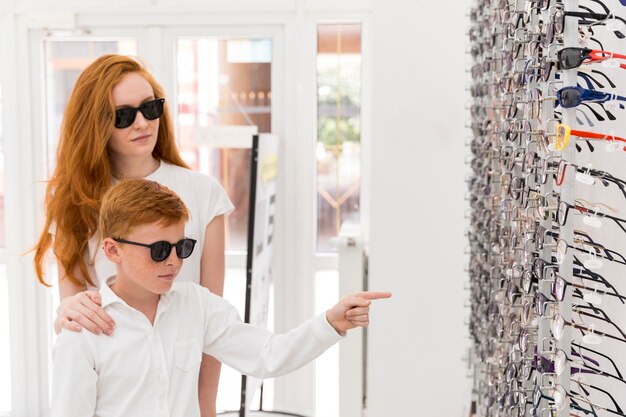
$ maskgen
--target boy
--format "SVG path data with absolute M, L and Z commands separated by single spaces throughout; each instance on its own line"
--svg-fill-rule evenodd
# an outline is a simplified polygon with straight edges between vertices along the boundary
M 273 377 L 289 373 L 314 359 L 335 343 L 351 328 L 368 326 L 370 300 L 390 297 L 389 293 L 365 292 L 345 298 L 327 312 L 304 323 L 285 334 L 275 335 L 264 329 L 242 323 L 235 308 L 226 301 L 197 285 L 189 283 L 173 283 L 184 259 L 191 255 L 196 241 L 184 237 L 184 227 L 189 215 L 186 206 L 175 193 L 158 183 L 146 180 L 128 180 L 116 184 L 104 196 L 100 212 L 99 231 L 106 257 L 116 264 L 116 275 L 109 278 L 100 290 L 102 307 L 116 321 L 116 330 L 112 337 L 100 337 L 90 332 L 61 331 L 54 348 L 54 367 L 52 401 L 52 417 L 72 417 L 199 416 L 198 393 L 198 376 L 203 351 L 245 374 L 261 378 Z

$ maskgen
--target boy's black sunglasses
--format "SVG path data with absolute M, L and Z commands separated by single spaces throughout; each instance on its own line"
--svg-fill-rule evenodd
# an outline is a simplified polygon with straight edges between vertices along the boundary
M 122 108 L 115 111 L 115 118 L 114 127 L 121 129 L 131 126 L 134 122 L 138 111 L 142 113 L 143 117 L 148 120 L 154 120 L 160 117 L 163 113 L 163 107 L 165 98 L 160 98 L 146 102 L 135 108 Z
M 113 238 L 116 242 L 121 243 L 128 244 L 150 248 L 150 254 L 153 261 L 157 262 L 161 262 L 167 259 L 170 255 L 173 248 L 175 247 L 177 256 L 181 259 L 186 259 L 192 254 L 196 241 L 196 240 L 189 238 L 185 238 L 174 244 L 166 241 L 160 241 L 150 244 L 139 243 L 119 238 Z

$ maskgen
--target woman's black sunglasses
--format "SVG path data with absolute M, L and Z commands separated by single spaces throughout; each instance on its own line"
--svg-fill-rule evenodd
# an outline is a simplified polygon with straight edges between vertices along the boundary
M 115 111 L 115 118 L 114 127 L 121 129 L 131 126 L 134 122 L 138 111 L 142 113 L 143 117 L 148 120 L 154 120 L 160 117 L 163 113 L 163 107 L 165 98 L 160 98 L 146 102 L 135 108 L 122 108 Z
M 196 241 L 196 240 L 189 238 L 185 238 L 174 244 L 166 241 L 160 241 L 150 244 L 139 243 L 119 238 L 113 238 L 116 242 L 121 243 L 128 244 L 150 248 L 150 254 L 153 261 L 157 262 L 161 262 L 167 259 L 170 255 L 173 248 L 175 247 L 177 256 L 181 259 L 186 259 L 192 254 Z

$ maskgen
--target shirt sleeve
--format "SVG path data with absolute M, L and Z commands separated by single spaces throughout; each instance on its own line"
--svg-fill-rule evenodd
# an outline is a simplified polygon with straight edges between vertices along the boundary
M 275 334 L 264 328 L 243 323 L 234 307 L 225 300 L 206 291 L 207 307 L 205 322 L 204 352 L 211 355 L 244 374 L 260 378 L 271 378 L 289 373 L 305 365 L 319 356 L 327 349 L 342 338 L 327 321 L 325 313 L 315 317 L 284 334 Z
M 97 394 L 97 383 L 98 377 L 95 367 L 94 357 L 86 339 L 81 333 L 71 332 L 63 329 L 57 338 L 53 351 L 53 373 L 51 403 L 51 417 L 93 417 L 95 413 Z

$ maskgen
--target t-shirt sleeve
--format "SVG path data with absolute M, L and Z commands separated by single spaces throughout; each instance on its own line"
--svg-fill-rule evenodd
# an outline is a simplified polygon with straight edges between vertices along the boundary
M 51 417 L 78 417 L 93 416 L 95 412 L 97 396 L 97 383 L 98 377 L 95 367 L 95 362 L 92 352 L 84 335 L 63 329 L 57 338 L 53 351 L 53 374 L 51 404 Z
M 198 192 L 201 194 L 199 199 L 201 202 L 202 207 L 199 208 L 206 217 L 204 223 L 206 226 L 217 216 L 230 214 L 234 210 L 234 206 L 223 188 L 214 178 L 208 176 L 204 176 L 202 183 Z

